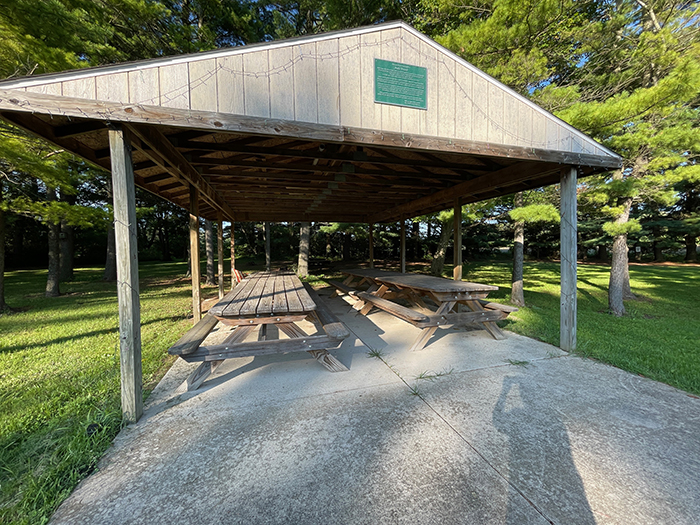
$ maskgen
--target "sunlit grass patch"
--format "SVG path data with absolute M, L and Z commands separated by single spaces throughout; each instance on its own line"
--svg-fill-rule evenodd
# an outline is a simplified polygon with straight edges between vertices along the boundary
M 77 269 L 74 281 L 61 284 L 62 296 L 50 299 L 44 298 L 46 271 L 19 271 L 6 273 L 6 301 L 19 311 L 0 317 L 0 475 L 0 523 L 34 524 L 46 522 L 54 510 L 80 480 L 91 472 L 121 427 L 118 319 L 116 284 L 102 281 L 102 269 Z M 143 373 L 145 389 L 152 388 L 170 361 L 166 350 L 190 327 L 191 299 L 189 280 L 184 278 L 186 268 L 184 263 L 150 264 L 140 265 Z
M 640 300 L 626 302 L 627 316 L 620 318 L 609 315 L 607 293 L 610 267 L 602 265 L 578 265 L 578 333 L 577 352 L 635 373 L 664 382 L 695 394 L 700 394 L 700 330 L 700 304 L 697 299 L 700 288 L 700 271 L 694 266 L 630 266 L 631 289 Z M 506 329 L 556 345 L 559 345 L 559 327 L 560 273 L 558 263 L 537 263 L 527 262 L 524 270 L 525 306 L 500 324 Z M 511 266 L 509 262 L 478 262 L 465 265 L 463 279 L 497 285 L 500 291 L 489 296 L 490 301 L 505 302 L 509 301 Z

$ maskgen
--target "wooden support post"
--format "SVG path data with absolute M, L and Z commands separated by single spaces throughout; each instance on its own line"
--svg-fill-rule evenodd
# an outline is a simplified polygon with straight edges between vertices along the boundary
M 369 226 L 369 268 L 374 268 L 374 224 L 370 223 Z
M 235 273 L 235 242 L 234 227 L 234 223 L 235 222 L 231 221 L 230 228 L 230 248 L 231 270 L 231 290 L 235 287 L 237 283 Z
M 400 252 L 400 264 L 401 270 L 400 268 L 401 273 L 406 273 L 406 235 L 405 220 L 403 217 L 401 220 Z
M 453 279 L 456 281 L 461 281 L 463 268 L 462 267 L 462 222 L 461 203 L 460 199 L 455 199 L 454 204 L 454 252 L 453 261 L 454 265 L 453 272 Z
M 577 313 L 577 169 L 572 167 L 562 170 L 560 186 L 561 212 L 560 238 L 561 262 L 560 330 L 560 346 L 563 350 L 571 351 L 576 350 Z
M 223 222 L 223 215 L 220 211 L 217 215 L 217 242 L 218 276 L 218 296 L 220 300 L 224 295 L 224 269 Z
M 189 213 L 190 245 L 191 275 L 193 308 L 193 323 L 196 324 L 201 318 L 201 297 L 200 258 L 199 235 L 199 191 L 195 186 L 190 184 L 190 208 Z
M 271 270 L 271 230 L 269 222 L 265 222 L 264 225 L 265 247 L 266 266 L 266 270 L 269 271 Z
M 110 129 L 109 133 L 112 179 L 117 268 L 120 345 L 121 397 L 123 418 L 127 422 L 136 422 L 143 413 L 140 317 L 139 288 L 134 176 L 130 144 L 128 134 L 122 129 Z

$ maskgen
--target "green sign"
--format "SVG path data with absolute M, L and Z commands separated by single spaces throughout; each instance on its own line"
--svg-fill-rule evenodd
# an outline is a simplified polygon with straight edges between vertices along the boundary
M 375 58 L 374 64 L 375 74 L 375 102 L 379 103 L 423 109 L 427 109 L 427 68 L 415 66 Z

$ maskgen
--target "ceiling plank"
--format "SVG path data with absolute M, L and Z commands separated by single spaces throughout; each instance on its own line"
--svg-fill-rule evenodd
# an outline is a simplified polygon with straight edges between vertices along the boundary
M 386 222 L 404 217 L 413 217 L 434 211 L 445 209 L 458 198 L 463 198 L 467 196 L 501 186 L 511 186 L 546 173 L 560 170 L 561 166 L 557 164 L 546 164 L 534 162 L 523 162 L 500 170 L 496 172 L 461 183 L 447 189 L 439 191 L 433 194 L 393 208 L 379 212 L 370 218 L 371 222 Z
M 228 219 L 234 220 L 233 211 L 210 184 L 193 168 L 171 142 L 155 127 L 132 124 L 128 125 L 131 132 L 148 145 L 152 149 L 142 149 L 143 153 L 150 157 L 153 161 L 160 164 L 164 158 L 169 165 L 162 165 L 163 168 L 177 172 L 182 179 L 198 188 L 201 196 L 217 209 L 223 212 Z M 151 150 L 158 152 L 158 156 L 153 155 Z

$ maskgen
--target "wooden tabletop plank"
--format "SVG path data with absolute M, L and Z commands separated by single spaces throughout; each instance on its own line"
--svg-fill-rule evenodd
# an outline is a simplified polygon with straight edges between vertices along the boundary
M 286 296 L 285 289 L 285 282 L 283 276 L 279 275 L 275 280 L 275 295 L 272 309 L 272 313 L 276 315 L 285 315 L 290 311 Z
M 395 272 L 391 271 L 375 269 L 349 269 L 345 270 L 341 270 L 342 273 L 353 276 L 363 278 L 368 278 L 372 279 L 385 277 L 395 275 L 404 275 L 399 272 Z
M 497 286 L 462 281 L 458 281 L 427 275 L 411 273 L 404 274 L 397 272 L 393 272 L 374 269 L 355 269 L 351 270 L 343 270 L 343 273 L 360 277 L 364 277 L 401 287 L 432 292 L 462 293 L 477 292 L 487 292 L 499 290 Z
M 282 278 L 284 282 L 285 294 L 288 306 L 290 312 L 297 312 L 304 311 L 303 305 L 299 297 L 298 290 L 301 286 L 299 279 L 290 274 L 282 274 Z M 298 283 L 298 287 L 294 281 L 295 277 Z M 303 292 L 308 296 L 305 291 Z
M 223 298 L 213 307 L 209 311 L 213 316 L 236 315 L 242 305 L 247 299 L 257 279 L 256 277 L 248 277 L 240 283 L 228 294 Z
M 275 286 L 278 281 L 277 277 L 274 275 L 269 275 L 265 282 L 264 288 L 255 312 L 258 315 L 272 315 L 275 295 Z
M 238 314 L 241 316 L 253 316 L 257 314 L 257 309 L 267 281 L 272 276 L 267 272 L 261 272 L 247 300 L 242 305 Z
M 258 272 L 249 276 L 210 310 L 211 314 L 221 319 L 233 319 L 241 317 L 269 316 L 273 315 L 286 316 L 307 313 L 316 309 L 316 305 L 303 286 L 301 282 L 295 274 L 288 272 Z

